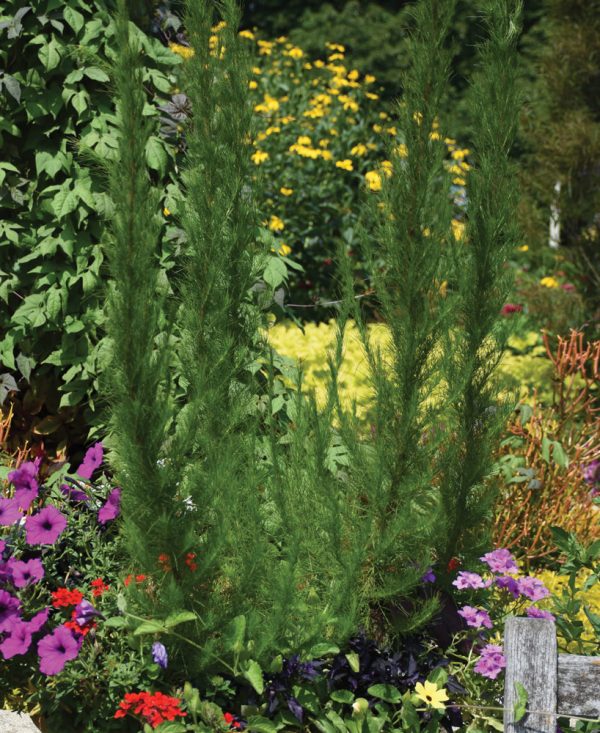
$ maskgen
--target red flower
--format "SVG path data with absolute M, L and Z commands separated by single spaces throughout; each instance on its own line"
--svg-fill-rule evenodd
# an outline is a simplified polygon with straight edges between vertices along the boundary
M 93 589 L 91 594 L 95 597 L 100 597 L 104 593 L 110 589 L 110 586 L 104 583 L 104 580 L 101 578 L 97 578 L 91 582 L 91 586 Z
M 192 552 L 190 552 L 186 554 L 185 562 L 188 567 L 192 572 L 196 570 L 197 570 L 197 563 L 193 561 L 196 559 L 196 554 Z
M 448 563 L 447 568 L 449 572 L 451 572 L 457 569 L 461 564 L 459 559 L 455 557 L 452 557 Z
M 66 588 L 59 588 L 58 590 L 52 592 L 52 604 L 54 608 L 57 608 L 75 606 L 84 598 L 83 593 L 77 589 L 70 590 Z
M 139 692 L 137 693 L 127 693 L 119 705 L 119 709 L 114 713 L 114 718 L 123 718 L 129 713 L 140 716 L 153 728 L 158 727 L 163 721 L 173 721 L 177 717 L 184 717 L 188 714 L 179 708 L 181 701 L 177 698 L 171 697 L 160 692 L 153 693 L 145 692 Z
M 145 581 L 147 576 L 142 574 L 138 574 L 134 576 L 133 574 L 128 574 L 123 581 L 125 586 L 128 587 L 134 579 L 135 576 L 135 579 L 136 583 L 140 583 L 144 581 L 144 579 Z
M 237 730 L 241 729 L 241 723 L 236 720 L 234 715 L 226 711 L 223 715 L 225 722 L 232 727 Z
M 523 304 L 518 304 L 506 303 L 501 310 L 501 315 L 506 316 L 512 315 L 513 313 L 522 312 L 523 308 Z
M 170 560 L 169 556 L 165 553 L 161 553 L 158 557 L 158 562 L 164 572 L 168 572 L 171 571 L 171 567 Z
M 71 616 L 72 620 L 65 622 L 64 626 L 65 626 L 76 633 L 85 636 L 88 634 L 91 629 L 95 629 L 97 626 L 96 622 L 93 622 L 84 626 L 79 625 L 76 620 L 77 613 L 74 609 Z

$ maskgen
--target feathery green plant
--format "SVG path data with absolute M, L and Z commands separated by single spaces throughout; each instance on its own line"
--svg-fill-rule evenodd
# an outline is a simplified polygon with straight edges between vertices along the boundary
M 448 432 L 452 437 L 448 443 L 441 485 L 445 531 L 440 533 L 439 554 L 445 562 L 458 553 L 473 553 L 486 539 L 490 507 L 493 497 L 486 480 L 493 468 L 493 453 L 513 403 L 499 399 L 499 386 L 493 375 L 506 346 L 508 327 L 499 314 L 509 292 L 509 273 L 504 264 L 519 241 L 515 215 L 517 196 L 515 168 L 510 153 L 517 126 L 519 103 L 516 48 L 520 28 L 521 0 L 486 1 L 484 15 L 489 37 L 479 47 L 480 66 L 472 85 L 470 107 L 472 116 L 474 168 L 469 177 L 467 216 L 465 238 L 450 250 L 450 266 L 460 310 L 457 330 L 446 337 L 445 346 L 451 357 L 444 361 L 447 382 L 456 387 L 449 403 Z

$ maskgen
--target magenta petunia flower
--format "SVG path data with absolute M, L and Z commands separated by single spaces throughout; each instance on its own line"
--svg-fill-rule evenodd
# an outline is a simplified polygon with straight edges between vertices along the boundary
M 480 657 L 474 667 L 475 672 L 491 679 L 495 679 L 506 666 L 506 661 L 503 652 L 502 647 L 498 645 L 488 644 L 482 649 Z
M 35 514 L 28 516 L 25 522 L 26 534 L 26 540 L 29 545 L 53 545 L 67 526 L 67 518 L 55 507 L 50 505 L 45 507 Z
M 98 513 L 98 522 L 101 524 L 105 524 L 109 521 L 113 520 L 119 515 L 120 507 L 121 488 L 115 488 L 110 492 L 104 505 L 100 509 Z
M 485 562 L 492 571 L 496 573 L 506 574 L 514 572 L 518 572 L 518 567 L 511 553 L 507 549 L 501 548 L 486 554 L 479 559 Z
M 8 474 L 8 480 L 12 483 L 15 488 L 14 498 L 17 500 L 19 506 L 24 510 L 28 510 L 31 504 L 38 495 L 39 487 L 37 479 L 41 458 L 38 458 L 33 461 L 25 462 L 15 470 Z
M 21 604 L 20 600 L 4 590 L 0 590 L 0 632 L 5 631 L 10 629 L 15 618 L 19 618 Z
M 486 581 L 477 573 L 466 571 L 460 571 L 456 579 L 452 584 L 460 590 L 469 589 L 475 589 L 488 588 L 492 581 Z
M 44 577 L 44 570 L 42 562 L 39 558 L 34 558 L 27 561 L 16 560 L 12 562 L 11 567 L 13 582 L 16 588 L 22 588 L 36 583 Z
M 530 618 L 537 618 L 550 620 L 555 621 L 555 616 L 548 611 L 538 608 L 534 606 L 531 606 L 526 609 L 527 616 Z
M 25 654 L 31 645 L 32 637 L 31 631 L 27 623 L 15 617 L 7 635 L 0 645 L 0 652 L 5 659 L 9 659 L 15 656 Z
M 0 498 L 0 526 L 11 526 L 21 519 L 22 514 L 19 508 L 19 505 L 16 499 Z
M 37 648 L 40 659 L 40 671 L 49 676 L 56 675 L 62 671 L 67 661 L 75 659 L 78 655 L 81 645 L 81 636 L 78 640 L 69 628 L 63 625 L 56 627 L 52 633 L 45 636 L 38 642 Z
M 81 464 L 78 468 L 76 472 L 81 478 L 90 479 L 94 471 L 102 464 L 103 456 L 103 446 L 101 442 L 98 442 L 88 449 Z
M 80 489 L 76 487 L 75 483 L 73 482 L 74 485 L 68 484 L 63 484 L 60 486 L 62 494 L 72 501 L 77 502 L 89 502 L 89 496 L 85 492 Z M 67 478 L 67 480 L 72 481 L 72 479 Z
M 531 576 L 525 576 L 525 577 L 518 579 L 518 589 L 520 594 L 535 602 L 544 598 L 550 595 L 550 593 L 541 580 Z
M 516 599 L 520 595 L 518 583 L 517 579 L 507 575 L 495 579 L 496 586 L 507 591 L 509 593 Z
M 460 611 L 459 609 L 458 614 L 463 617 L 467 625 L 474 628 L 479 628 L 483 627 L 491 629 L 493 625 L 490 617 L 486 610 L 469 606 L 465 606 Z

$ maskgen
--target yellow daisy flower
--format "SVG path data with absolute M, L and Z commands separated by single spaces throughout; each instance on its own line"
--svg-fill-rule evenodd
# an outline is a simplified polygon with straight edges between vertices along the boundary
M 415 686 L 415 694 L 417 698 L 425 703 L 429 707 L 439 710 L 445 710 L 445 701 L 449 700 L 446 690 L 443 688 L 439 689 L 436 684 L 425 680 L 425 683 L 418 682 Z
M 336 161 L 335 165 L 337 166 L 335 167 L 348 171 L 352 171 L 353 169 L 353 164 L 351 160 L 349 159 L 343 159 L 345 160 Z

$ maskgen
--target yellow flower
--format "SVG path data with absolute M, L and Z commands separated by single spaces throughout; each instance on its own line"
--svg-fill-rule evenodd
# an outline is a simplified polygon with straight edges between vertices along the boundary
M 327 150 L 321 150 L 319 152 L 322 158 L 327 161 L 332 160 L 333 156 L 331 152 Z
M 327 138 L 321 138 L 318 143 L 320 148 L 326 148 L 329 146 L 330 140 Z
M 265 135 L 268 136 L 272 134 L 277 134 L 281 132 L 281 128 L 278 126 L 270 126 L 265 130 Z
M 319 59 L 313 62 L 313 64 L 315 67 L 316 68 L 322 68 L 325 66 L 325 62 Z
M 290 246 L 285 243 L 282 242 L 278 250 L 278 253 L 283 256 L 286 256 L 290 254 L 292 250 Z
M 394 148 L 394 152 L 400 157 L 404 158 L 408 157 L 408 150 L 407 146 L 403 143 L 400 144 Z
M 470 151 L 469 149 L 455 149 L 451 154 L 452 158 L 456 160 L 461 160 L 468 155 L 469 155 Z
M 395 126 L 390 126 L 392 127 L 386 128 L 386 132 L 391 135 L 394 136 L 397 134 L 397 130 Z
M 272 231 L 281 231 L 286 227 L 282 219 L 276 215 L 271 215 L 268 225 L 268 228 Z
M 252 73 L 256 75 L 260 75 L 262 72 L 260 68 L 258 67 L 253 67 L 252 69 Z
M 319 106 L 320 107 L 314 107 L 304 112 L 303 116 L 313 119 L 320 118 L 324 116 L 326 112 L 324 108 Z
M 364 80 L 365 84 L 370 84 L 374 82 L 375 82 L 376 79 L 375 76 L 368 74 L 366 76 L 365 74 Z
M 278 100 L 271 96 L 266 92 L 262 103 L 255 105 L 254 111 L 259 112 L 271 113 L 279 110 L 280 105 Z
M 298 60 L 304 56 L 304 52 L 298 47 L 292 47 L 287 53 L 287 55 L 294 59 Z
M 253 90 L 258 88 L 258 85 L 256 81 L 254 80 L 250 80 L 248 83 L 248 85 L 249 89 Z
M 238 33 L 239 37 L 245 38 L 250 40 L 254 40 L 255 36 L 254 35 L 251 31 L 247 30 L 243 30 Z
M 443 688 L 439 689 L 436 684 L 425 680 L 425 684 L 418 682 L 415 686 L 415 693 L 416 697 L 425 703 L 429 707 L 439 710 L 445 710 L 445 701 L 449 700 L 446 690 Z
M 422 113 L 421 113 L 417 111 L 413 113 L 413 120 L 414 120 L 420 125 L 422 121 L 423 117 Z
M 348 110 L 353 112 L 357 112 L 359 110 L 359 106 L 355 100 L 350 97 L 346 95 L 340 95 L 339 100 L 342 104 L 344 110 Z
M 280 189 L 280 193 L 284 196 L 288 197 L 292 195 L 293 193 L 293 189 L 285 187 L 281 187 Z
M 269 159 L 269 152 L 257 150 L 252 154 L 251 158 L 253 162 L 257 165 L 259 165 Z
M 462 240 L 464 236 L 465 227 L 465 223 L 456 219 L 452 219 L 451 225 L 452 227 L 452 231 L 454 238 L 458 241 Z
M 325 44 L 327 48 L 333 51 L 337 51 L 341 53 L 345 53 L 345 48 L 343 45 L 329 42 Z
M 540 285 L 549 288 L 558 288 L 560 284 L 558 280 L 551 276 L 546 276 L 540 280 Z
M 382 127 L 382 126 L 378 124 L 374 124 L 372 127 L 373 131 L 376 133 L 381 133 L 383 128 Z
M 306 62 L 303 66 L 303 69 L 306 70 L 310 70 L 312 69 L 312 65 L 310 62 Z
M 259 52 L 260 55 L 272 55 L 272 48 L 274 44 L 270 42 L 263 40 L 258 40 Z
M 283 117 L 279 120 L 281 124 L 285 125 L 290 123 L 294 121 L 295 119 L 296 118 L 290 115 L 288 116 Z
M 169 46 L 170 50 L 185 59 L 188 59 L 194 56 L 194 50 L 190 47 L 179 44 L 170 41 Z
M 355 81 L 359 78 L 359 74 L 358 70 L 354 69 L 348 73 L 348 79 Z
M 466 180 L 463 178 L 459 177 L 455 177 L 454 179 L 453 177 L 453 184 L 460 186 L 465 186 L 466 184 Z
M 379 99 L 379 95 L 374 93 L 368 92 L 366 92 L 365 95 L 368 99 L 375 100 Z
M 522 252 L 526 252 L 529 250 L 529 246 L 526 244 L 523 245 L 518 247 L 518 251 Z
M 459 176 L 463 174 L 463 172 L 462 168 L 457 165 L 453 165 L 448 168 L 449 172 L 455 175 L 459 175 Z
M 376 171 L 369 171 L 365 174 L 365 178 L 367 185 L 372 192 L 380 191 L 382 188 L 382 180 L 380 174 Z
M 361 143 L 360 143 L 356 145 L 351 149 L 351 155 L 359 156 L 359 157 L 364 155 L 368 152 L 367 146 Z
M 220 21 L 219 23 L 212 27 L 212 29 L 211 29 L 213 33 L 217 33 L 221 31 L 222 29 L 226 27 L 227 23 L 224 21 Z
M 440 140 L 441 138 L 440 134 L 438 132 L 434 131 L 429 134 L 429 139 L 435 141 Z
M 352 171 L 353 169 L 353 164 L 351 160 L 349 159 L 343 159 L 345 160 L 336 161 L 335 165 L 337 166 L 335 167 L 348 171 Z
M 344 58 L 343 54 L 339 53 L 333 53 L 335 54 L 331 54 L 328 58 L 328 61 L 331 62 L 344 59 Z
M 389 178 L 392 174 L 393 170 L 393 164 L 388 160 L 384 160 L 381 165 L 385 175 Z
M 171 211 L 166 207 L 164 207 L 163 210 L 163 214 L 166 218 L 167 217 L 171 215 Z
M 456 144 L 456 140 L 451 138 L 446 137 L 445 139 L 444 137 L 444 142 L 448 145 L 452 145 Z
M 300 136 L 297 138 L 297 142 L 299 145 L 303 145 L 308 146 L 312 144 L 310 137 L 306 136 Z

